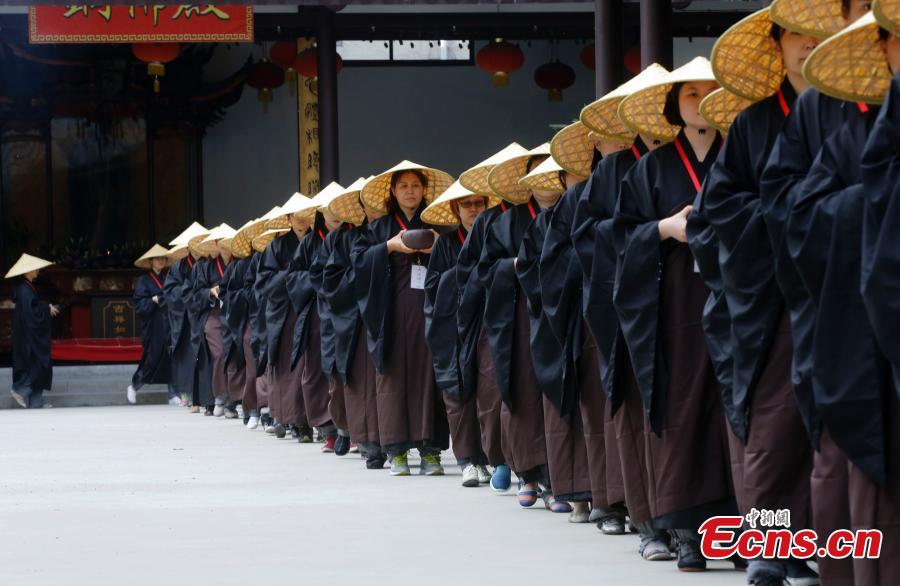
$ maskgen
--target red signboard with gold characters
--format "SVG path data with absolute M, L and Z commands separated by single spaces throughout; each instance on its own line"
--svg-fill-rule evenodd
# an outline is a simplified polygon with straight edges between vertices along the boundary
M 94 5 L 81 5 L 33 6 L 29 8 L 29 39 L 31 43 L 108 43 L 179 42 L 250 42 L 254 41 L 253 10 L 251 5 L 173 4 L 145 5 Z

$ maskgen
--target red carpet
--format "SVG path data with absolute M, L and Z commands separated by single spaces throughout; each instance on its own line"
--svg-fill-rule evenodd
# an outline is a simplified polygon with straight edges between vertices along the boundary
M 112 362 L 139 362 L 142 356 L 143 349 L 139 338 L 75 338 L 77 339 L 52 340 L 51 356 L 54 361 Z

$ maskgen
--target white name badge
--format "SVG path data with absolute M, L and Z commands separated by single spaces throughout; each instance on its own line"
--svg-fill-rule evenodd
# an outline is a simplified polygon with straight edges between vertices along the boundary
M 425 266 L 416 264 L 411 266 L 411 289 L 424 289 L 427 270 Z

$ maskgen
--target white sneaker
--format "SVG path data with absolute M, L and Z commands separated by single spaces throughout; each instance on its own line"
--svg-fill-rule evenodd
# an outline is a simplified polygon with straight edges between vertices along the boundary
M 14 390 L 10 390 L 11 395 L 19 406 L 23 408 L 27 408 L 27 404 L 24 397 L 21 394 Z
M 223 416 L 225 411 L 223 405 L 215 405 L 213 412 L 214 417 L 221 417 Z
M 176 396 L 169 399 L 168 404 L 171 406 L 181 406 L 182 402 L 180 398 Z
M 245 414 L 242 405 L 238 404 L 235 408 L 238 418 L 239 418 L 243 420 Z
M 245 425 L 248 429 L 252 430 L 256 429 L 259 425 L 260 421 L 259 422 L 259 417 L 253 416 L 251 416 L 248 421 L 249 422 Z
M 132 385 L 128 385 L 126 395 L 127 399 L 130 404 L 136 404 L 136 391 Z
M 488 484 L 493 476 L 489 471 L 486 466 L 480 465 L 476 467 L 479 484 Z
M 462 487 L 479 487 L 479 476 L 478 471 L 475 465 L 469 464 L 463 469 L 462 476 Z

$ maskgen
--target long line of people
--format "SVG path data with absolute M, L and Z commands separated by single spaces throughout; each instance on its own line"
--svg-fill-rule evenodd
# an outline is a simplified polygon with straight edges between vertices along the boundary
M 671 72 L 656 64 L 583 109 L 578 120 L 535 149 L 513 143 L 455 178 L 446 172 L 408 161 L 344 188 L 334 182 L 310 199 L 300 194 L 240 228 L 190 226 L 164 251 L 153 249 L 140 262 L 154 264 L 135 295 L 149 346 L 167 336 L 174 384 L 193 412 L 236 419 L 241 405 L 245 427 L 311 443 L 315 429 L 328 453 L 362 452 L 366 468 L 410 476 L 409 451 L 419 452 L 422 475 L 443 475 L 441 452 L 452 446 L 465 486 L 509 490 L 515 472 L 520 507 L 538 503 L 576 523 L 594 522 L 605 535 L 640 532 L 640 556 L 650 561 L 677 559 L 678 570 L 704 570 L 698 527 L 708 517 L 789 508 L 792 529 L 880 528 L 884 537 L 881 559 L 818 559 L 817 572 L 802 560 L 750 560 L 748 581 L 753 584 L 900 584 L 900 425 L 897 269 L 898 106 L 900 58 L 900 2 L 844 0 L 777 0 L 728 29 L 708 60 L 700 56 Z M 142 365 L 128 394 L 132 401 L 146 371 Z M 155 257 L 173 262 L 164 276 Z

